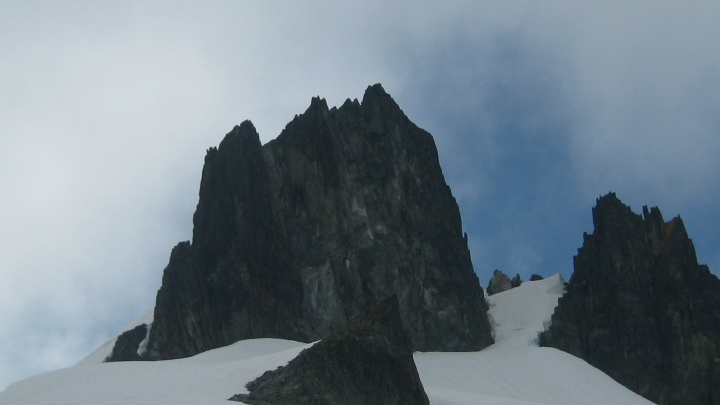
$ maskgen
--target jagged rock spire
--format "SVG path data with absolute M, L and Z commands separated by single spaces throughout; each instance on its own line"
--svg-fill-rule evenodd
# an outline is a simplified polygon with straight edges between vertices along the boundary
M 492 342 L 482 289 L 473 270 L 457 204 L 443 176 L 432 136 L 412 123 L 379 83 L 368 88 L 361 103 L 347 100 L 340 108 L 329 109 L 324 99 L 314 97 L 305 113 L 295 117 L 276 139 L 263 146 L 249 120 L 234 128 L 216 148 L 210 148 L 205 159 L 191 243 L 183 242 L 174 249 L 158 295 L 146 356 L 150 359 L 167 359 L 188 356 L 246 338 L 273 337 L 312 342 L 346 326 L 348 320 L 391 295 L 398 295 L 402 325 L 407 331 L 413 350 L 479 350 Z
M 694 405 L 720 404 L 720 281 L 704 265 L 698 265 L 694 247 L 679 216 L 665 223 L 659 208 L 643 209 L 643 216 L 638 215 L 620 201 L 613 192 L 598 199 L 593 214 L 595 229 L 592 235 L 584 234 L 584 243 L 574 260 L 575 270 L 554 314 L 550 328 L 541 337 L 542 345 L 561 349 L 584 359 L 630 389 L 656 403 Z

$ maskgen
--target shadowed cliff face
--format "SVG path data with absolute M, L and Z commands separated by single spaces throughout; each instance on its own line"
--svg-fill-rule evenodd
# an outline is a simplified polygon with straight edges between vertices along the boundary
M 414 350 L 478 350 L 492 343 L 486 305 L 463 235 L 458 207 L 439 167 L 437 152 L 432 136 L 412 123 L 379 84 L 368 88 L 362 102 L 348 100 L 339 108 L 328 109 L 325 101 L 314 97 L 307 111 L 290 122 L 278 138 L 262 146 L 253 125 L 247 120 L 228 134 L 218 147 L 209 149 L 205 159 L 192 243 L 184 242 L 174 248 L 159 291 L 146 354 L 147 359 L 168 359 L 188 356 L 248 338 L 273 337 L 312 342 L 346 326 L 348 320 L 389 296 L 397 295 L 402 323 Z
M 694 247 L 679 216 L 665 223 L 658 208 L 644 209 L 643 216 L 635 214 L 611 193 L 599 199 L 593 211 L 595 230 L 592 235 L 585 235 L 585 241 L 574 261 L 575 270 L 567 289 L 552 318 L 551 327 L 541 337 L 542 345 L 561 349 L 584 359 L 630 389 L 659 404 L 720 404 L 720 282 L 704 265 L 698 265 Z

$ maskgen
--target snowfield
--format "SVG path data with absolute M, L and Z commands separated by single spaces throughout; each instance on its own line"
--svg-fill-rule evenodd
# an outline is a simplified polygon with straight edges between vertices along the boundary
M 496 343 L 480 352 L 462 353 L 415 353 L 414 357 L 423 385 L 433 405 L 585 405 L 598 404 L 647 405 L 652 403 L 633 393 L 582 360 L 558 350 L 537 347 L 537 336 L 549 319 L 564 288 L 561 276 L 556 275 L 545 280 L 523 283 L 520 287 L 488 297 L 490 312 Z M 302 350 L 313 345 L 278 339 L 252 339 L 183 359 L 153 362 L 101 363 L 111 351 L 114 339 L 107 343 L 76 366 L 36 376 L 13 384 L 0 394 L 0 404 L 27 405 L 162 405 L 231 404 L 226 400 L 234 394 L 248 392 L 243 386 L 267 370 L 286 364 Z M 148 323 L 152 318 L 152 311 L 137 320 L 135 324 Z
M 487 297 L 495 344 L 479 352 L 465 353 L 416 353 L 414 357 L 423 384 L 432 404 L 439 405 L 528 405 L 532 404 L 575 405 L 648 405 L 652 403 L 622 386 L 603 373 L 582 360 L 556 349 L 538 347 L 538 335 L 549 322 L 559 297 L 564 293 L 564 282 L 558 274 L 544 280 L 523 282 L 519 287 Z

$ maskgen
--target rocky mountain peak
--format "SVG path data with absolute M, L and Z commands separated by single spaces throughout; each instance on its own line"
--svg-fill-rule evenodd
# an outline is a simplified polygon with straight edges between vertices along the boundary
M 720 404 L 720 281 L 704 265 L 698 265 L 694 247 L 679 216 L 665 223 L 659 208 L 643 208 L 643 216 L 634 213 L 612 193 L 598 199 L 593 214 L 595 229 L 592 235 L 585 235 L 583 244 L 574 260 L 574 272 L 567 287 L 567 292 L 555 310 L 550 328 L 540 336 L 542 345 L 558 348 L 584 359 L 630 389 L 658 404 Z
M 175 248 L 158 294 L 146 355 L 148 359 L 181 358 L 247 338 L 274 337 L 310 342 L 346 327 L 349 320 L 390 296 L 398 297 L 402 325 L 414 350 L 478 350 L 492 343 L 485 299 L 470 260 L 467 242 L 463 237 L 459 210 L 442 173 L 432 136 L 412 123 L 380 84 L 367 87 L 362 103 L 347 101 L 339 108 L 328 109 L 324 99 L 314 97 L 305 113 L 295 117 L 276 139 L 262 146 L 254 126 L 247 120 L 228 133 L 217 148 L 208 149 L 202 174 L 199 203 L 193 218 L 193 240 Z

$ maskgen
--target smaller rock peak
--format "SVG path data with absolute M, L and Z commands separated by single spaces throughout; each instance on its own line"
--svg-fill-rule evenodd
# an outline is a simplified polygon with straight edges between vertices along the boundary
M 229 138 L 246 139 L 260 138 L 254 126 L 250 120 L 244 120 L 241 124 L 237 125 L 226 135 L 225 139 Z M 222 145 L 222 141 L 220 145 Z
M 512 288 L 514 288 L 518 287 L 522 284 L 522 280 L 519 274 L 515 274 L 517 275 L 511 280 L 511 284 Z
M 681 239 L 688 239 L 687 231 L 682 220 L 679 215 L 666 222 L 663 227 L 664 235 L 666 238 L 677 237 Z
M 329 111 L 329 108 L 326 99 L 319 97 L 321 96 L 315 96 L 317 97 L 312 97 L 310 106 L 306 112 L 314 111 L 327 112 Z
M 235 127 L 242 133 L 255 133 L 257 132 L 254 126 L 250 120 L 246 120 L 240 123 L 240 125 Z
M 617 197 L 616 193 L 610 191 L 609 193 L 596 199 L 596 210 L 610 210 L 615 209 L 619 207 L 625 207 L 621 200 Z
M 492 295 L 512 289 L 512 283 L 509 277 L 500 270 L 495 270 L 488 286 L 487 291 L 488 295 Z
M 220 143 L 217 149 L 218 151 L 229 150 L 233 150 L 240 145 L 255 144 L 259 147 L 260 143 L 259 135 L 254 126 L 250 120 L 245 120 L 240 124 L 235 126 L 232 131 L 230 131 Z
M 360 104 L 357 99 L 352 100 L 349 98 L 347 98 L 340 108 L 336 110 L 341 111 L 344 113 L 350 113 L 359 112 L 361 107 Z
M 626 223 L 628 217 L 640 218 L 638 214 L 633 213 L 630 207 L 626 205 L 618 198 L 614 192 L 610 192 L 604 196 L 602 196 L 596 200 L 596 205 L 593 209 L 593 221 L 596 232 L 602 233 L 606 230 L 615 228 Z
M 379 100 L 387 99 L 392 100 L 392 98 L 384 89 L 380 83 L 369 86 L 366 90 L 363 97 L 362 104 L 364 105 L 368 103 L 372 103 Z
M 355 319 L 345 330 L 333 334 L 304 350 L 286 365 L 265 373 L 245 386 L 250 393 L 234 395 L 230 400 L 250 404 L 369 404 L 373 403 L 394 404 L 429 404 L 402 326 L 397 296 L 393 296 L 377 304 L 364 315 Z
M 646 223 L 648 223 L 651 227 L 651 228 L 656 230 L 656 232 L 664 228 L 665 222 L 663 216 L 658 207 L 653 207 L 648 210 L 647 206 L 643 206 L 643 217 Z
M 385 91 L 381 84 L 372 85 L 367 88 L 363 97 L 362 106 L 371 109 L 376 109 L 384 114 L 395 114 L 399 111 L 401 112 L 400 108 L 390 95 Z
M 679 215 L 665 222 L 663 216 L 658 207 L 653 207 L 648 210 L 647 206 L 643 206 L 643 217 L 645 221 L 657 235 L 662 235 L 666 238 L 669 238 L 673 235 L 679 235 L 680 238 L 687 238 L 687 232 L 683 222 Z
M 389 96 L 380 83 L 376 83 L 376 84 L 368 86 L 366 90 L 365 95 L 371 95 L 381 97 L 389 97 Z
M 645 220 L 656 217 L 662 220 L 663 217 L 658 207 L 657 206 L 653 207 L 648 210 L 648 206 L 643 206 L 643 216 Z
M 359 101 L 356 99 L 352 100 L 349 98 L 348 97 L 340 108 L 342 109 L 346 109 L 356 107 L 360 105 Z

